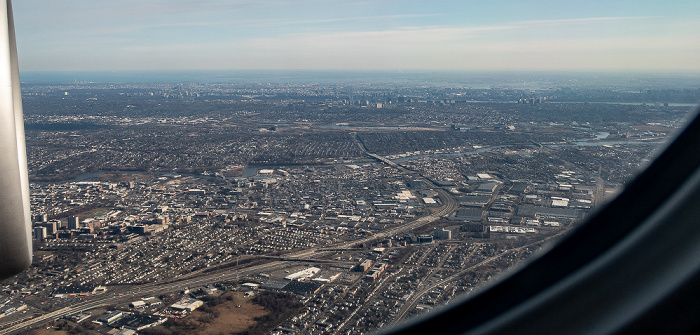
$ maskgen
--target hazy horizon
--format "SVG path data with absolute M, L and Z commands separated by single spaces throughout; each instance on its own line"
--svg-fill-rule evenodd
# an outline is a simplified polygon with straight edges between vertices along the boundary
M 700 71 L 698 56 L 700 49 L 700 4 L 695 1 L 678 1 L 671 4 L 659 1 L 622 1 L 611 3 L 600 0 L 576 3 L 551 1 L 534 3 L 508 0 L 487 2 L 449 0 L 436 2 L 379 0 L 371 1 L 226 1 L 154 0 L 145 2 L 130 0 L 118 2 L 27 0 L 13 3 L 20 68 L 25 71 L 107 71 L 244 69 L 379 70 L 555 71 Z
M 548 89 L 567 87 L 606 89 L 700 89 L 700 72 L 639 72 L 621 71 L 617 72 L 565 71 L 484 71 L 450 70 L 305 70 L 298 69 L 288 70 L 244 70 L 168 70 L 132 71 L 21 71 L 20 77 L 23 84 L 62 83 L 96 84 L 203 83 L 234 83 L 283 84 L 323 83 L 334 84 L 352 83 L 359 84 L 384 84 L 404 86 L 422 86 L 479 88 Z

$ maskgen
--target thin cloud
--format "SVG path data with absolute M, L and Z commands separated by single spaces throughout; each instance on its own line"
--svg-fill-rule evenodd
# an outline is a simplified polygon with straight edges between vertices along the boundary
M 647 19 L 654 18 L 651 16 L 638 16 L 634 17 L 596 17 L 582 18 L 564 19 L 542 20 L 533 20 L 513 22 L 514 25 L 542 25 L 565 24 L 581 23 L 622 21 L 631 20 Z
M 152 68 L 347 68 L 540 68 L 623 67 L 668 58 L 667 66 L 698 67 L 690 61 L 689 52 L 700 38 L 690 33 L 700 31 L 700 23 L 671 19 L 667 16 L 615 16 L 609 11 L 596 11 L 586 17 L 562 18 L 558 15 L 548 20 L 527 20 L 522 17 L 547 18 L 548 12 L 536 16 L 514 15 L 496 15 L 476 9 L 458 17 L 448 12 L 433 14 L 440 8 L 402 6 L 395 8 L 392 2 L 379 7 L 375 1 L 364 3 L 343 1 L 313 0 L 284 1 L 274 0 L 158 0 L 142 3 L 135 0 L 105 5 L 86 0 L 75 0 L 80 6 L 49 3 L 41 17 L 25 14 L 25 19 L 16 22 L 36 22 L 18 27 L 20 52 L 30 69 L 102 68 L 141 69 Z M 652 12 L 638 12 L 637 15 L 656 14 Z M 29 5 L 24 5 L 25 12 L 30 14 Z M 570 11 L 568 15 L 586 15 Z
M 398 29 L 350 32 L 331 32 L 291 33 L 273 37 L 250 39 L 239 44 L 240 49 L 250 54 L 267 55 L 283 55 L 284 64 L 291 67 L 338 68 L 345 66 L 359 68 L 427 68 L 431 66 L 463 68 L 532 68 L 543 69 L 550 65 L 556 68 L 621 68 L 688 67 L 693 65 L 689 56 L 697 51 L 698 47 L 689 47 L 699 38 L 697 33 L 679 34 L 675 31 L 653 36 L 630 36 L 605 23 L 614 24 L 622 21 L 646 18 L 628 17 L 597 17 L 593 18 L 512 22 L 500 25 L 466 26 L 403 27 Z M 586 34 L 570 34 L 581 27 Z M 562 29 L 552 30 L 549 25 L 561 25 Z M 262 67 L 263 63 L 252 60 L 257 67 Z M 669 62 L 662 62 L 664 56 Z
M 437 40 L 459 40 L 466 37 L 475 37 L 479 33 L 525 29 L 548 25 L 564 25 L 578 23 L 592 23 L 607 22 L 612 23 L 627 20 L 652 18 L 650 17 L 593 17 L 584 18 L 549 20 L 518 21 L 495 25 L 467 26 L 405 26 L 393 29 L 383 30 L 363 31 L 317 32 L 293 32 L 271 37 L 257 39 L 263 43 L 268 42 L 277 44 L 285 40 L 296 44 L 291 40 L 307 40 L 311 39 L 328 40 L 366 40 L 370 41 L 378 39 L 397 40 L 409 39 L 416 43 L 421 42 L 423 38 Z M 364 18 L 347 18 L 347 20 L 359 20 Z M 333 20 L 318 20 L 317 22 L 331 21 Z M 365 18 L 382 18 L 378 16 Z
M 368 21 L 397 20 L 414 18 L 442 16 L 442 14 L 405 14 L 403 15 L 390 15 L 368 16 L 327 18 L 321 19 L 298 20 L 284 21 L 268 19 L 258 20 L 239 20 L 217 21 L 195 22 L 186 22 L 162 24 L 157 24 L 136 26 L 135 29 L 142 29 L 164 27 L 178 27 L 201 26 L 241 26 L 270 27 L 281 26 L 314 25 L 329 23 Z
M 403 19 L 410 18 L 429 17 L 442 16 L 442 14 L 406 14 L 402 15 L 390 15 L 370 16 L 358 17 L 336 18 L 319 19 L 311 20 L 303 20 L 295 21 L 279 22 L 275 25 L 298 25 L 307 24 L 330 23 L 342 22 L 359 21 L 371 21 L 382 20 Z

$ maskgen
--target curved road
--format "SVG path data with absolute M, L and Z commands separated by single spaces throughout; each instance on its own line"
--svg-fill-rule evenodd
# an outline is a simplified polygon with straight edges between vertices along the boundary
M 185 287 L 199 286 L 209 284 L 243 275 L 243 276 L 273 269 L 288 264 L 284 261 L 273 261 L 263 264 L 248 266 L 244 265 L 207 274 L 201 273 L 185 279 L 157 284 L 147 284 L 136 286 L 129 291 L 118 295 L 113 292 L 91 297 L 87 301 L 44 314 L 29 320 L 17 323 L 7 328 L 0 330 L 0 334 L 16 334 L 25 332 L 42 324 L 66 316 L 92 309 L 116 304 L 132 300 L 138 297 L 149 295 L 155 295 L 179 290 Z M 325 252 L 323 249 L 346 249 L 358 244 L 385 238 L 411 230 L 434 222 L 456 210 L 458 206 L 455 199 L 447 192 L 442 189 L 436 188 L 444 205 L 434 213 L 420 218 L 403 225 L 378 232 L 359 239 L 311 248 L 292 252 L 282 256 L 286 258 L 302 258 Z M 358 143 L 368 155 L 389 165 L 408 173 L 415 173 L 384 157 L 367 152 L 365 147 Z M 422 177 L 423 181 L 433 185 L 432 181 Z

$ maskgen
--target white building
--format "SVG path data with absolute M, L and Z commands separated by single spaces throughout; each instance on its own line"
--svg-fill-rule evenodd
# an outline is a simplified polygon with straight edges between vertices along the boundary
M 195 299 L 189 298 L 184 298 L 172 305 L 171 304 L 171 308 L 176 310 L 192 312 L 194 310 L 203 305 L 203 301 Z
M 289 280 L 304 281 L 312 277 L 322 269 L 315 267 L 310 267 L 295 273 L 289 275 L 284 278 L 287 280 Z

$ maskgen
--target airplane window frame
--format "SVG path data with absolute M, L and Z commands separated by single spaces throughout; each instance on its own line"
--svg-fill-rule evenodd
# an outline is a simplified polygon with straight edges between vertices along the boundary
M 511 334 L 515 331 L 520 334 L 559 333 L 653 333 L 657 332 L 680 333 L 700 331 L 699 307 L 687 298 L 700 296 L 700 262 L 691 251 L 700 250 L 700 225 L 692 226 L 693 220 L 700 215 L 700 206 L 691 206 L 700 201 L 700 157 L 696 149 L 700 144 L 700 111 L 695 116 L 659 156 L 627 185 L 623 192 L 565 237 L 537 255 L 531 257 L 508 274 L 488 283 L 473 293 L 434 312 L 423 315 L 381 332 L 387 334 L 432 333 L 438 330 L 444 334 L 468 333 L 479 334 Z M 617 285 L 627 285 L 640 296 L 602 296 Z M 655 258 L 631 259 L 627 257 L 642 249 L 662 250 Z M 596 284 L 606 280 L 617 281 L 601 291 L 596 290 Z M 630 269 L 642 275 L 622 281 Z M 600 303 L 601 311 L 587 310 L 591 303 Z M 619 308 L 636 301 L 640 303 L 637 308 L 627 309 Z M 665 278 L 669 280 L 648 283 L 643 280 Z M 534 313 L 540 313 L 539 317 L 532 317 Z M 618 267 L 621 262 L 630 264 Z M 554 319 L 553 315 L 566 317 Z

